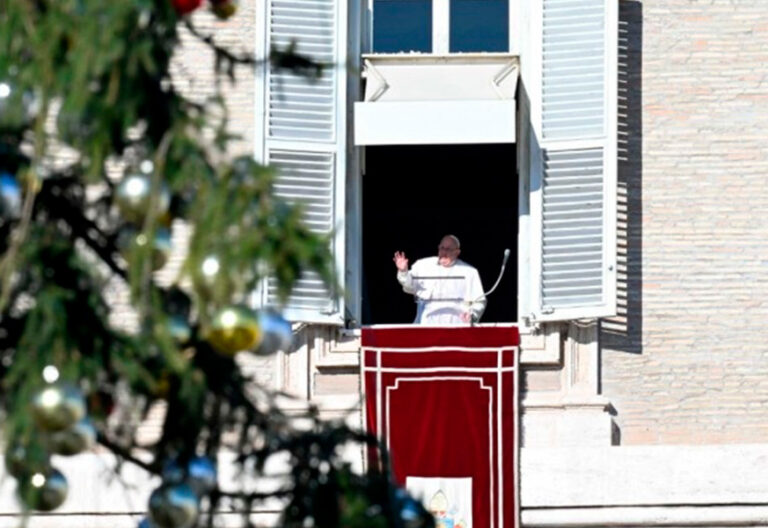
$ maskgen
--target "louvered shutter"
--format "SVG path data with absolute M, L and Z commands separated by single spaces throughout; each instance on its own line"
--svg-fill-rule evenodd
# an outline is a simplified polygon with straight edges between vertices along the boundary
M 540 0 L 539 32 L 534 31 L 530 53 L 538 62 L 538 67 L 530 71 L 526 85 L 534 87 L 530 91 L 530 225 L 534 231 L 530 237 L 530 260 L 533 285 L 529 290 L 531 314 L 537 320 L 558 320 L 615 315 L 616 305 L 616 181 L 617 0 Z
M 262 78 L 264 87 L 263 118 L 263 149 L 260 158 L 277 168 L 276 194 L 289 202 L 302 204 L 305 223 L 318 234 L 336 233 L 332 245 L 336 276 L 344 278 L 344 235 L 342 227 L 344 201 L 346 122 L 346 2 L 339 0 L 266 0 L 265 50 L 295 45 L 297 53 L 327 65 L 319 79 L 312 80 L 284 69 L 267 68 Z M 329 290 L 315 274 L 308 272 L 300 278 L 287 304 L 282 306 L 285 316 L 294 321 L 343 324 L 343 301 L 339 292 Z M 261 304 L 279 306 L 275 280 L 267 278 L 260 294 Z

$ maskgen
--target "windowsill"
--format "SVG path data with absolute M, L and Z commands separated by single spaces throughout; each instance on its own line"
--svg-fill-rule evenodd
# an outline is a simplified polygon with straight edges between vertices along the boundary
M 545 366 L 550 365 L 559 365 L 561 353 L 560 325 L 549 325 L 540 330 L 517 323 L 481 323 L 474 326 L 483 327 L 506 326 L 512 325 L 517 326 L 521 337 L 520 356 L 520 364 L 524 366 L 533 365 Z M 360 338 L 362 327 L 340 329 L 341 335 L 347 338 Z M 418 325 L 388 324 L 364 326 L 368 327 L 383 328 L 391 327 L 414 326 Z

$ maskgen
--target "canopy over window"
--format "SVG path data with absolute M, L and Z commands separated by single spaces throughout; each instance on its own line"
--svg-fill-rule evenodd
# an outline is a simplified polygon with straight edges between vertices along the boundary
M 364 75 L 366 82 L 364 101 L 355 103 L 354 111 L 355 145 L 515 143 L 515 95 L 519 70 L 517 57 L 503 52 L 453 55 L 406 54 L 364 55 Z

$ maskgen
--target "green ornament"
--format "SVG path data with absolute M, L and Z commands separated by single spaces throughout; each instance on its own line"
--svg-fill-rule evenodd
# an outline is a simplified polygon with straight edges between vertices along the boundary
M 32 91 L 20 89 L 18 85 L 14 81 L 6 77 L 0 78 L 0 128 L 18 128 L 26 126 L 33 120 L 39 110 L 39 100 Z
M 151 176 L 139 173 L 135 173 L 125 176 L 115 188 L 114 201 L 121 214 L 127 221 L 138 224 L 143 222 L 148 214 L 151 200 L 152 186 Z M 157 217 L 163 217 L 168 212 L 170 205 L 170 193 L 166 185 L 161 184 L 157 198 L 154 211 Z
M 214 317 L 206 334 L 206 340 L 222 355 L 233 357 L 238 351 L 250 350 L 259 345 L 262 338 L 262 333 L 258 313 L 244 306 L 229 306 L 219 311 Z
M 60 431 L 51 434 L 48 440 L 51 451 L 54 453 L 66 456 L 70 456 L 78 454 L 90 449 L 96 442 L 97 433 L 93 424 L 88 418 L 84 418 L 72 426 Z
M 66 479 L 62 473 L 52 468 L 48 471 L 35 473 L 20 480 L 18 491 L 20 499 L 26 507 L 33 510 L 46 511 L 51 511 L 57 508 L 63 503 L 67 496 L 68 492 L 68 484 Z
M 86 413 L 86 405 L 85 400 L 80 390 L 72 386 L 64 384 L 47 385 L 32 398 L 32 415 L 38 427 L 43 430 L 49 432 L 61 431 L 73 425 L 85 417 Z
M 7 448 L 4 459 L 5 465 L 5 470 L 16 479 L 21 479 L 34 473 L 48 471 L 50 467 L 50 458 L 48 452 L 39 443 L 35 442 L 28 444 L 14 443 Z

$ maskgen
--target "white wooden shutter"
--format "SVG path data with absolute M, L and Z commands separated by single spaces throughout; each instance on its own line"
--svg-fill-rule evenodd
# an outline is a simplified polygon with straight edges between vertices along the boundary
M 558 320 L 615 315 L 616 306 L 616 180 L 617 0 L 539 0 L 540 9 L 534 21 L 538 26 L 529 50 L 538 67 L 529 70 L 526 85 L 530 87 L 530 221 L 530 276 L 534 283 L 529 290 L 531 314 L 536 320 Z
M 335 234 L 332 244 L 335 272 L 341 280 L 344 276 L 344 240 L 343 221 L 346 160 L 346 62 L 347 40 L 345 0 L 267 0 L 264 27 L 265 49 L 283 49 L 294 44 L 297 53 L 326 65 L 319 79 L 311 79 L 284 69 L 267 68 L 261 78 L 264 89 L 262 134 L 263 148 L 256 156 L 278 168 L 276 194 L 291 203 L 300 203 L 304 211 L 304 220 L 313 231 L 320 234 Z M 280 306 L 288 320 L 339 324 L 343 323 L 343 299 L 340 292 L 328 289 L 315 273 L 306 273 L 298 282 L 287 304 L 281 306 L 278 302 L 275 279 L 266 279 L 260 297 L 261 304 Z

